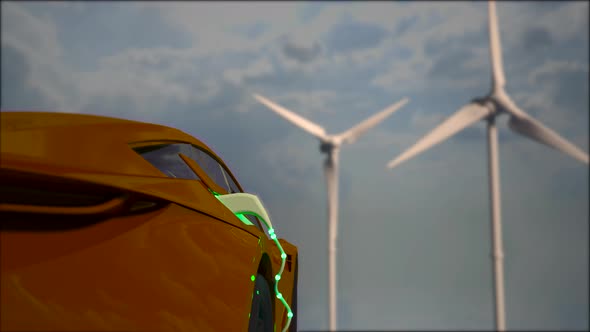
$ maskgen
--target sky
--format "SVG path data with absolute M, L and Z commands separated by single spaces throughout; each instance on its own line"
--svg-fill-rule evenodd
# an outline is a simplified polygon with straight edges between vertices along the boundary
M 1 2 L 1 109 L 83 113 L 111 116 L 172 126 L 201 139 L 222 157 L 247 191 L 259 195 L 269 211 L 278 235 L 299 246 L 299 329 L 328 329 L 327 205 L 319 141 L 256 102 L 251 94 L 259 93 L 335 133 L 342 132 L 376 112 L 407 96 L 411 102 L 355 142 L 341 148 L 338 274 L 338 325 L 340 330 L 494 329 L 493 293 L 485 123 L 478 124 L 390 171 L 385 165 L 464 104 L 491 91 L 487 27 L 487 3 L 479 2 L 37 2 Z M 589 326 L 588 167 L 573 158 L 509 131 L 505 115 L 498 119 L 505 269 L 507 329 L 535 330 L 587 330 Z M 498 11 L 508 92 L 522 109 L 586 151 L 589 147 L 589 2 L 499 2 Z

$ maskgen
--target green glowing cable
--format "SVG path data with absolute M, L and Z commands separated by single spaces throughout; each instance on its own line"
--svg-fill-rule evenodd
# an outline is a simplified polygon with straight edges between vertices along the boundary
M 275 276 L 275 283 L 274 281 L 276 297 L 282 302 L 287 311 L 287 315 L 288 319 L 286 324 L 282 330 L 282 332 L 286 332 L 290 325 L 293 313 L 290 307 L 284 298 L 278 288 L 278 283 L 284 270 L 287 255 L 281 245 L 277 238 L 276 234 L 270 220 L 250 211 L 234 211 L 234 214 L 245 224 L 250 225 L 254 225 L 243 215 L 252 215 L 258 218 L 264 222 L 268 229 L 269 236 L 275 243 L 279 249 L 281 253 L 281 266 L 279 272 Z M 211 191 L 215 197 L 219 198 L 220 194 L 213 191 Z M 254 281 L 255 277 L 251 275 L 251 280 Z
M 292 310 L 282 295 L 278 288 L 278 283 L 281 278 L 284 268 L 287 256 L 285 252 L 277 238 L 274 229 L 270 223 L 260 216 L 254 213 L 250 212 L 243 212 L 239 213 L 236 213 L 236 215 L 242 214 L 249 214 L 254 215 L 264 222 L 267 226 L 270 237 L 275 243 L 279 249 L 281 253 L 281 266 L 279 272 L 275 276 L 275 290 L 276 296 L 283 304 L 287 311 L 287 316 L 288 320 L 285 326 L 282 330 L 282 332 L 286 332 L 290 324 L 291 320 L 293 316 Z

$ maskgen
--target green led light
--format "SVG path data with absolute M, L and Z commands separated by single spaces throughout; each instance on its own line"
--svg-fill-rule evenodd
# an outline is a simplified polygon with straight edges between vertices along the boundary
M 252 225 L 254 224 L 243 215 L 244 214 L 239 213 L 235 215 L 245 224 L 248 225 Z
M 287 331 L 290 325 L 293 314 L 289 305 L 280 292 L 278 288 L 278 283 L 281 278 L 282 273 L 285 265 L 287 256 L 279 241 L 277 239 L 274 228 L 273 228 L 271 223 L 261 216 L 250 212 L 245 212 L 241 213 L 235 213 L 236 217 L 237 217 L 245 224 L 249 225 L 253 225 L 251 221 L 246 218 L 244 214 L 251 214 L 262 220 L 267 227 L 269 236 L 275 243 L 277 247 L 281 253 L 281 265 L 280 270 L 275 276 L 276 281 L 274 284 L 276 297 L 281 301 L 286 310 L 288 319 L 282 331 L 283 332 Z M 256 279 L 255 275 L 251 275 L 251 281 L 255 281 Z M 212 194 L 217 197 L 221 195 L 212 191 Z M 259 290 L 256 290 L 256 294 L 259 295 L 260 294 Z M 258 242 L 259 246 L 261 241 L 259 237 Z M 275 328 L 276 330 L 276 323 Z

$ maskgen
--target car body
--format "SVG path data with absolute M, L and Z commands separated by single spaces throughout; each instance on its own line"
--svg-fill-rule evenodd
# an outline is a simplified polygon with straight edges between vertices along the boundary
M 296 308 L 298 258 L 297 247 L 283 239 L 278 239 L 259 217 L 241 217 L 228 208 L 220 198 L 244 191 L 221 158 L 201 141 L 177 129 L 159 125 L 100 116 L 64 113 L 2 111 L 1 116 L 0 192 L 1 256 L 0 327 L 1 331 L 107 331 L 252 331 L 251 312 L 260 282 L 270 290 L 274 330 L 280 331 L 290 321 L 290 330 L 296 330 L 296 316 L 292 319 L 288 307 Z

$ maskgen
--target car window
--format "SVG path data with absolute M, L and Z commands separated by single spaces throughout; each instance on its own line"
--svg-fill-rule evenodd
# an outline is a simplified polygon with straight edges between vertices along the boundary
M 232 178 L 227 170 L 215 159 L 211 155 L 195 146 L 192 146 L 192 150 L 190 154 L 186 155 L 193 159 L 214 182 L 221 187 L 227 190 L 228 193 L 235 193 L 242 192 L 238 186 Z
M 167 176 L 174 178 L 189 179 L 200 180 L 200 179 L 179 156 L 179 153 L 188 154 L 191 150 L 191 145 L 179 143 L 180 144 L 162 144 L 143 147 L 133 148 L 136 152 Z
M 263 229 L 262 223 L 258 218 L 252 215 L 245 215 L 246 218 L 260 230 L 263 232 L 265 232 L 264 227 Z
M 178 154 L 181 153 L 195 161 L 208 176 L 218 185 L 225 189 L 230 193 L 235 193 L 242 192 L 229 173 L 216 159 L 206 152 L 193 145 L 180 143 L 174 144 L 161 144 L 135 148 L 133 149 L 154 166 L 169 177 L 200 180 L 197 174 L 193 172 L 190 168 Z M 264 223 L 254 216 L 250 215 L 244 215 L 249 221 L 268 236 L 268 232 Z

